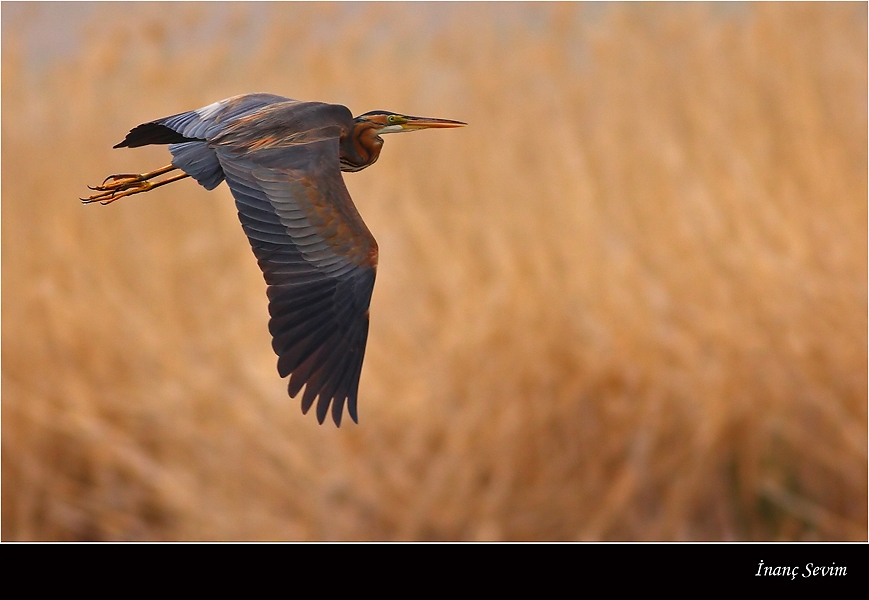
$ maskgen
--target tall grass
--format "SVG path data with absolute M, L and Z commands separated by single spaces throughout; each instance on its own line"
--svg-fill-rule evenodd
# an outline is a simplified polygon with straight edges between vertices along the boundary
M 3 540 L 90 539 L 570 540 L 867 539 L 867 10 L 865 4 L 281 4 L 96 4 L 3 5 L 2 28 L 2 531 Z M 468 121 L 466 129 L 388 137 L 378 165 L 345 179 L 382 252 L 360 392 L 360 425 L 320 426 L 287 397 L 270 346 L 264 285 L 225 185 L 209 194 L 189 180 L 105 207 L 83 207 L 75 199 L 110 172 L 143 172 L 169 162 L 165 148 L 110 151 L 133 125 L 253 90 L 345 104 L 356 114 L 377 108 Z

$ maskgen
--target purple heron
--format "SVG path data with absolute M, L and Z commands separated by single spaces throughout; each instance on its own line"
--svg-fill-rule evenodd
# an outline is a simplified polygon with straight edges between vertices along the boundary
M 167 144 L 173 158 L 170 165 L 145 174 L 110 174 L 83 203 L 107 204 L 126 196 L 143 193 L 190 176 L 209 191 L 225 180 L 235 200 L 239 218 L 267 283 L 272 345 L 278 357 L 277 368 L 281 377 L 290 376 L 287 393 L 294 398 L 304 388 L 301 411 L 306 414 L 317 398 L 317 419 L 322 425 L 330 406 L 335 425 L 340 426 L 345 402 L 351 419 L 357 423 L 357 394 L 369 325 L 368 313 L 378 258 L 378 246 L 352 201 L 340 171 L 359 171 L 375 163 L 382 149 L 382 134 L 467 125 L 458 121 L 410 116 L 384 111 L 372 111 L 354 118 L 345 106 L 295 100 L 270 94 L 257 93 L 232 97 L 195 110 L 144 123 L 132 129 L 115 148 Z M 174 171 L 181 171 L 161 180 L 156 178 Z

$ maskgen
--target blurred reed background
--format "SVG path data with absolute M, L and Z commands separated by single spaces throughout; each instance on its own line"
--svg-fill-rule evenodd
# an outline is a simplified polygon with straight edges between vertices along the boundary
M 2 3 L 2 539 L 21 540 L 867 540 L 867 4 L 480 4 Z M 347 105 L 355 114 L 378 109 L 468 121 L 469 128 L 388 137 L 378 164 L 345 180 L 382 250 L 360 397 L 360 425 L 320 425 L 288 398 L 269 344 L 265 287 L 225 185 L 209 194 L 190 180 L 107 206 L 82 206 L 76 199 L 111 172 L 143 172 L 168 163 L 165 147 L 112 151 L 130 128 L 143 122 L 255 90 Z

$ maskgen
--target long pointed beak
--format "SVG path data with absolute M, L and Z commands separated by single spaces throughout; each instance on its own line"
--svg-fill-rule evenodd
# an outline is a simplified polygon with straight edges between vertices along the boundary
M 403 131 L 411 131 L 432 128 L 453 128 L 466 126 L 467 123 L 452 120 L 432 118 L 407 116 L 407 122 L 400 125 Z

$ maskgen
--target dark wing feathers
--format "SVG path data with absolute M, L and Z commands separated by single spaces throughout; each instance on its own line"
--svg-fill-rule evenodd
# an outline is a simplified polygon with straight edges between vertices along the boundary
M 241 122 L 214 139 L 212 145 L 235 200 L 240 220 L 268 284 L 270 330 L 281 376 L 291 375 L 287 390 L 293 398 L 304 388 L 302 411 L 307 412 L 317 399 L 317 419 L 322 423 L 332 406 L 332 418 L 339 426 L 345 404 L 352 419 L 357 420 L 356 406 L 358 386 L 368 331 L 368 310 L 375 279 L 377 252 L 375 241 L 353 205 L 342 179 L 338 157 L 340 128 L 317 127 L 311 136 L 298 135 L 293 143 L 283 146 L 284 141 L 252 148 L 254 139 L 269 139 L 266 131 L 256 131 L 257 124 L 269 122 L 251 120 L 246 128 Z M 329 105 L 319 105 L 308 111 L 308 117 L 328 116 Z
M 174 144 L 192 140 L 171 128 L 156 122 L 148 122 L 140 125 L 132 129 L 127 135 L 124 140 L 112 148 L 121 148 L 126 147 L 133 148 L 153 144 Z

